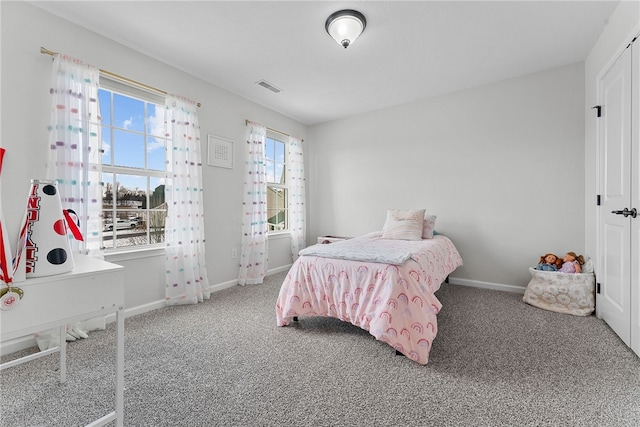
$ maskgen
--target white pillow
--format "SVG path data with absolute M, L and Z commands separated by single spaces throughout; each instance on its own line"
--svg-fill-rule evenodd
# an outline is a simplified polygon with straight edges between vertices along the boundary
M 435 228 L 435 224 L 437 216 L 435 215 L 425 215 L 423 225 L 422 238 L 425 239 L 429 239 L 433 238 L 433 233 Z
M 388 210 L 386 220 L 382 232 L 382 238 L 386 239 L 403 240 L 422 240 L 423 226 L 424 221 L 425 209 L 418 210 Z

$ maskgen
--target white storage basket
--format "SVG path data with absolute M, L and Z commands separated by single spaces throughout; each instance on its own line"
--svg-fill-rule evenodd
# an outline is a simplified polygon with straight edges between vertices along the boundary
M 551 311 L 579 316 L 588 316 L 595 310 L 595 278 L 593 273 L 569 273 L 537 270 L 533 268 L 529 268 L 532 278 L 527 287 L 523 298 L 524 302 L 537 307 Z

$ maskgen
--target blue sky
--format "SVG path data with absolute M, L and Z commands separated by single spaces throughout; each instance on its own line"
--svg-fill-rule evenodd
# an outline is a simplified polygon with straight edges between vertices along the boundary
M 145 151 L 147 155 L 147 168 L 162 171 L 165 167 L 164 113 L 166 109 L 162 106 L 129 97 L 113 92 L 113 102 L 109 92 L 101 89 L 99 94 L 102 123 L 102 134 L 103 164 L 135 168 L 145 168 Z M 145 178 L 132 175 L 117 174 L 117 180 L 121 185 L 133 190 L 146 188 Z M 152 178 L 151 191 L 158 185 L 162 184 L 162 179 Z M 145 147 L 145 130 L 147 134 Z M 109 177 L 105 174 L 105 180 Z
M 283 167 L 285 159 L 285 152 L 284 150 L 285 144 L 276 142 L 272 139 L 267 137 L 265 147 L 265 158 L 274 160 L 274 162 L 267 161 L 266 167 L 267 179 L 268 182 L 273 182 L 280 183 L 284 173 Z

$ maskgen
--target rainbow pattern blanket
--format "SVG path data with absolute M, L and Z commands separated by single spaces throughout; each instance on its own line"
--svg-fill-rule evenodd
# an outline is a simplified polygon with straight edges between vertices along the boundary
M 289 325 L 293 317 L 316 316 L 326 316 L 341 319 L 368 331 L 378 340 L 387 343 L 417 363 L 426 364 L 433 341 L 437 333 L 437 314 L 442 306 L 435 293 L 449 274 L 462 264 L 462 258 L 450 239 L 442 235 L 422 241 L 423 246 L 419 251 L 413 252 L 409 259 L 401 265 L 304 255 L 295 261 L 282 284 L 276 304 L 277 326 Z M 335 246 L 339 242 L 321 246 Z

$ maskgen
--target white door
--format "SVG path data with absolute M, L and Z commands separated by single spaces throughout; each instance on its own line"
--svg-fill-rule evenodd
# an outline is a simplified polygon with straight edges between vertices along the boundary
M 602 108 L 600 122 L 599 148 L 601 203 L 599 214 L 599 245 L 598 262 L 599 268 L 597 281 L 600 285 L 600 293 L 597 297 L 598 316 L 605 320 L 627 345 L 631 345 L 631 216 L 620 214 L 631 208 L 631 100 L 631 49 L 626 49 L 623 53 L 600 80 L 600 97 Z
M 632 143 L 631 153 L 632 161 L 632 191 L 630 205 L 640 212 L 640 38 L 636 40 L 631 46 L 632 66 Z M 632 243 L 631 252 L 632 256 L 631 261 L 631 342 L 630 346 L 636 354 L 640 356 L 640 213 L 635 218 L 631 220 L 631 239 Z

